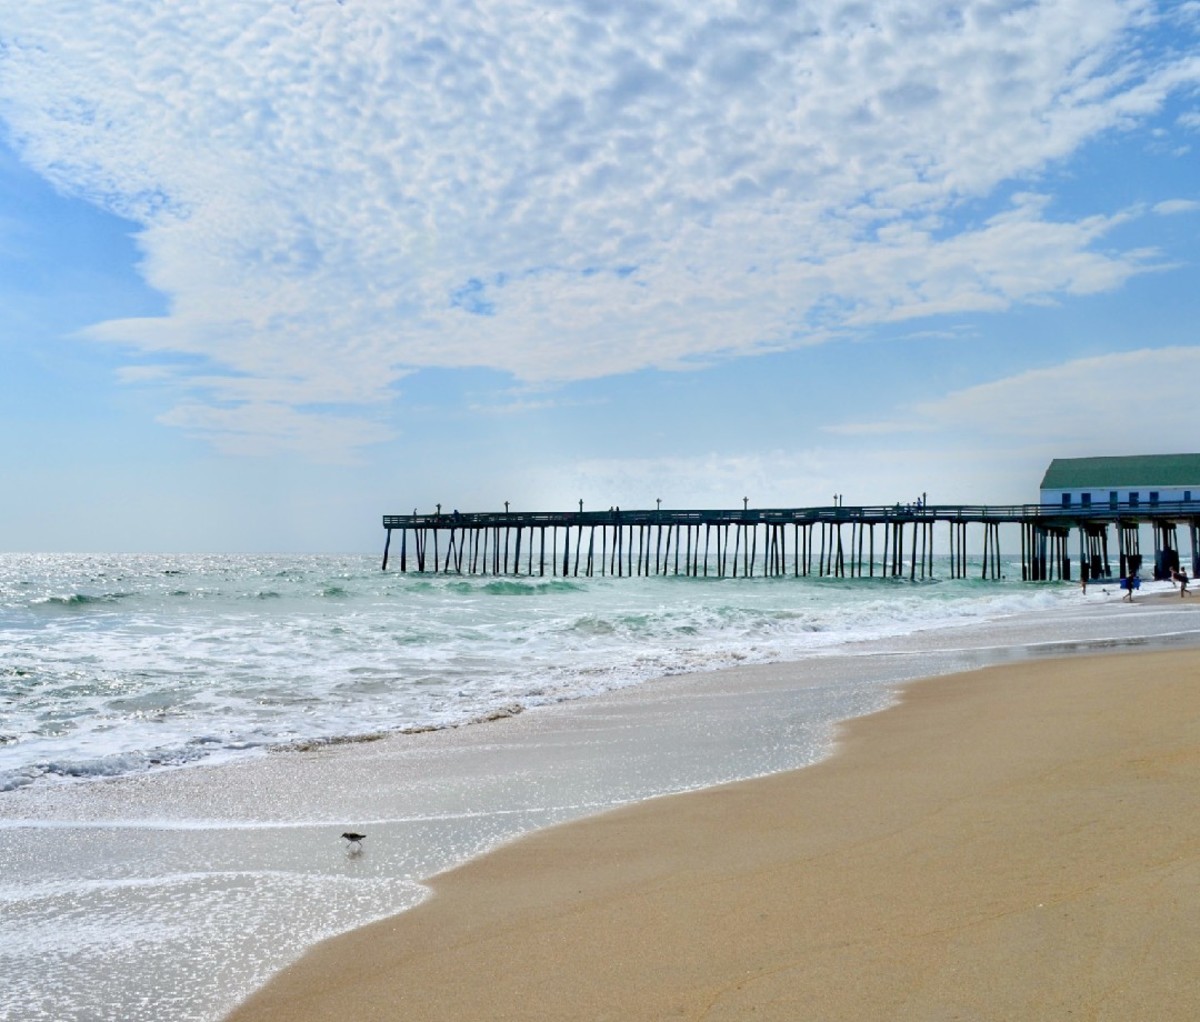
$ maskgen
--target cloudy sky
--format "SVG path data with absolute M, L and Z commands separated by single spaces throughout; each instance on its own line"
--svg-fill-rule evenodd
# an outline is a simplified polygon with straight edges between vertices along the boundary
M 0 478 L 0 550 L 376 550 L 380 515 L 422 508 L 642 507 L 787 506 L 844 502 L 1030 502 L 1049 457 L 1199 450 L 1200 3 L 1195 0 L 268 0 L 0 0 Z

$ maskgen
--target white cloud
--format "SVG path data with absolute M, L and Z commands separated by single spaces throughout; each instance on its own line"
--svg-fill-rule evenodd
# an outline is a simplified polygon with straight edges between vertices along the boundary
M 846 505 L 888 505 L 913 502 L 920 496 L 934 503 L 1020 503 L 1037 500 L 1037 483 L 1054 450 L 1013 449 L 1000 445 L 987 449 L 922 446 L 920 438 L 893 437 L 857 443 L 852 450 L 830 444 L 674 458 L 595 459 L 541 466 L 528 474 L 524 503 L 531 507 L 569 509 L 583 498 L 586 509 L 604 509 L 614 504 L 625 509 L 651 509 L 661 497 L 663 509 L 740 508 L 746 500 L 751 508 L 829 506 L 837 493 Z
M 221 407 L 193 402 L 181 403 L 159 419 L 164 424 L 181 428 L 188 434 L 203 438 L 223 453 L 242 455 L 263 455 L 281 453 L 301 453 L 315 461 L 329 463 L 345 463 L 349 461 L 348 453 L 362 446 L 390 439 L 393 435 L 390 430 L 363 419 L 319 412 L 299 411 L 287 405 L 263 401 L 249 401 L 233 406 Z
M 833 435 L 862 436 L 934 432 L 960 446 L 984 451 L 997 446 L 1018 444 L 1027 450 L 1042 445 L 1062 456 L 1121 455 L 1194 448 L 1196 404 L 1189 382 L 1200 374 L 1200 347 L 1171 347 L 1135 351 L 1076 360 L 955 391 L 940 399 L 904 407 L 883 422 L 850 422 L 831 426 L 825 431 Z
M 845 474 L 840 459 L 828 450 L 778 450 L 732 454 L 712 453 L 689 457 L 620 458 L 595 458 L 544 466 L 531 472 L 529 499 L 538 506 L 569 507 L 582 498 L 586 510 L 600 507 L 653 508 L 660 497 L 664 508 L 740 508 L 745 498 L 751 507 L 787 506 L 832 503 L 832 494 Z
M 481 5 L 433 2 L 200 0 L 144 6 L 117 0 L 64 0 L 50 7 L 0 1 L 0 114 L 25 159 L 59 186 L 139 222 L 146 279 L 170 299 L 165 317 L 100 323 L 89 334 L 146 355 L 197 356 L 206 367 L 187 380 L 192 396 L 169 420 L 226 445 L 264 428 L 266 441 L 299 446 L 324 434 L 351 445 L 380 435 L 376 426 L 298 428 L 310 404 L 381 405 L 403 373 L 426 366 L 489 366 L 533 382 L 578 379 L 820 341 L 848 329 L 943 312 L 988 310 L 1112 288 L 1153 264 L 1153 255 L 1099 244 L 1129 214 L 1109 209 L 1075 221 L 1052 217 L 1043 198 L 1028 195 L 980 222 L 961 221 L 964 200 L 989 197 L 1005 182 L 1030 179 L 1102 132 L 1132 126 L 1200 79 L 1200 60 L 1151 45 L 1155 6 L 1146 0 L 1058 0 L 1052 3 L 902 0 L 887 5 L 651 0 L 635 5 L 507 0 Z
M 577 499 L 631 508 L 651 508 L 660 496 L 665 508 L 740 507 L 745 496 L 753 508 L 827 505 L 840 492 L 847 504 L 887 504 L 912 501 L 923 493 L 934 503 L 1021 503 L 1037 500 L 1037 483 L 1051 458 L 1195 451 L 1197 404 L 1190 387 L 1180 383 L 1200 375 L 1200 348 L 1175 347 L 1076 360 L 952 392 L 937 400 L 889 409 L 886 419 L 829 425 L 820 441 L 783 448 L 683 457 L 590 459 L 543 465 L 531 472 L 529 504 L 544 507 L 572 507 Z
M 1153 211 L 1160 215 L 1171 215 L 1194 212 L 1200 209 L 1200 201 L 1177 199 L 1160 202 L 1153 207 Z

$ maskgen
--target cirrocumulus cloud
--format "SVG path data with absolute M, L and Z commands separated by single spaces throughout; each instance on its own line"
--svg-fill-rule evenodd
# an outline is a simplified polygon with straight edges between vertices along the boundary
M 97 323 L 87 333 L 129 351 L 129 376 L 179 388 L 179 407 L 164 419 L 224 443 L 256 432 L 283 446 L 303 446 L 304 420 L 336 423 L 335 442 L 352 447 L 383 435 L 365 416 L 389 402 L 402 376 L 429 367 L 488 367 L 544 384 L 688 364 L 817 342 L 875 324 L 939 313 L 991 309 L 1114 288 L 1153 263 L 1154 254 L 1101 243 L 1134 210 L 1095 210 L 1075 218 L 1053 216 L 1037 175 L 1106 132 L 1127 129 L 1160 112 L 1171 96 L 1200 82 L 1200 59 L 1169 44 L 1168 10 L 1146 0 L 896 0 L 882 5 L 826 0 L 684 0 L 443 3 L 432 0 L 182 0 L 169 4 L 64 0 L 51 6 L 5 3 L 0 25 L 0 115 L 20 156 L 62 190 L 136 222 L 145 278 L 169 302 L 165 316 Z

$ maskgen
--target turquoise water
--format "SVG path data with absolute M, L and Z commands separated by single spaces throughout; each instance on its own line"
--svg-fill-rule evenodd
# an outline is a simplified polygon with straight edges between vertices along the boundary
M 444 727 L 638 684 L 655 677 L 746 663 L 788 660 L 845 644 L 1044 608 L 1075 595 L 1069 588 L 968 580 L 915 583 L 878 579 L 535 579 L 382 573 L 374 558 L 354 557 L 0 555 L 0 791 L 30 784 L 128 773 L 249 754 L 282 744 L 351 739 L 374 733 Z

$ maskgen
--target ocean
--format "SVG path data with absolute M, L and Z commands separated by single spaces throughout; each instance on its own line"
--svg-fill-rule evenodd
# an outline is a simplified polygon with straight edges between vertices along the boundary
M 1119 594 L 1095 587 L 979 580 L 458 577 L 381 572 L 374 556 L 0 555 L 0 954 L 0 1016 L 39 1020 L 212 1020 L 312 942 L 412 905 L 425 896 L 424 878 L 521 833 L 634 800 L 805 765 L 829 754 L 839 721 L 884 707 L 905 680 L 1020 656 L 1198 640 L 1190 601 L 1121 603 Z M 337 836 L 347 827 L 368 832 L 364 855 L 349 855 Z

